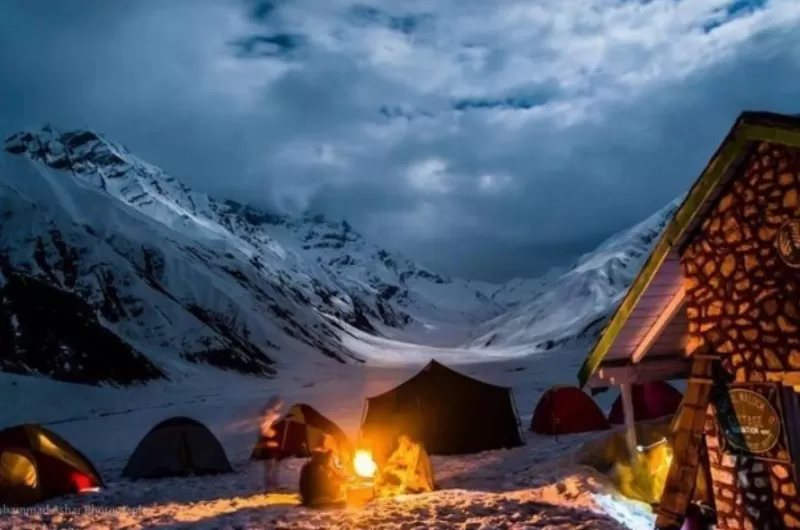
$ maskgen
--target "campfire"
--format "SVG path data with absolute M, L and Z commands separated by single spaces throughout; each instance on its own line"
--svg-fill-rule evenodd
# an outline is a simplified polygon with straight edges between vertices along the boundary
M 346 488 L 346 492 L 347 504 L 353 506 L 362 506 L 373 500 L 375 495 L 374 484 L 378 467 L 374 460 L 370 451 L 362 450 L 356 450 L 353 460 L 353 467 L 355 474 L 353 480 Z
M 355 454 L 353 463 L 355 472 L 360 478 L 367 479 L 372 479 L 375 477 L 377 470 L 377 466 L 370 452 L 365 450 L 358 450 Z

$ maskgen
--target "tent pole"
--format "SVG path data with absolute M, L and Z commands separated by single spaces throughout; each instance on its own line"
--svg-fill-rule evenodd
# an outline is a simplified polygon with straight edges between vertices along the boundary
M 637 453 L 637 440 L 635 428 L 634 408 L 632 398 L 631 384 L 627 383 L 620 384 L 626 435 L 626 441 L 631 461 L 633 461 Z
M 361 421 L 358 430 L 357 447 L 361 447 L 363 440 L 363 430 L 364 422 L 366 418 L 369 405 L 369 397 L 364 402 L 362 409 Z
M 518 433 L 520 437 L 520 441 L 525 445 L 527 444 L 524 429 L 522 425 L 520 416 L 518 408 L 514 396 L 513 389 L 508 388 L 508 392 L 511 399 L 512 406 L 516 417 L 516 421 L 517 425 Z

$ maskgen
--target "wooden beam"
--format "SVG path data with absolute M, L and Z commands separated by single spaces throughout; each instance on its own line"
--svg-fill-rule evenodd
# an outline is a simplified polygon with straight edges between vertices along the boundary
M 631 359 L 633 363 L 639 363 L 660 336 L 664 329 L 672 320 L 682 307 L 685 299 L 685 293 L 682 285 L 678 285 L 676 293 L 672 296 L 667 305 L 659 315 L 657 319 L 649 329 L 632 354 Z
M 622 384 L 621 391 L 625 429 L 625 434 L 626 442 L 629 453 L 630 461 L 634 461 L 637 453 L 637 443 L 635 427 L 635 421 L 631 385 L 629 384 Z
M 692 361 L 676 355 L 675 357 L 650 361 L 646 360 L 635 365 L 609 366 L 601 366 L 592 376 L 585 385 L 590 388 L 598 388 L 628 384 L 641 383 L 674 379 L 683 379 L 688 376 Z

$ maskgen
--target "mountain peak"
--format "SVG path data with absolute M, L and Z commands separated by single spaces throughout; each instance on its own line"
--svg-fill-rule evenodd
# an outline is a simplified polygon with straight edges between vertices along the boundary
M 87 166 L 96 167 L 100 166 L 111 167 L 131 164 L 130 155 L 123 146 L 112 143 L 97 132 L 90 130 L 76 130 L 64 132 L 51 124 L 47 124 L 38 131 L 25 130 L 12 135 L 6 139 L 4 148 L 7 152 L 15 154 L 27 154 L 32 158 L 37 159 L 54 168 L 81 172 L 87 169 Z

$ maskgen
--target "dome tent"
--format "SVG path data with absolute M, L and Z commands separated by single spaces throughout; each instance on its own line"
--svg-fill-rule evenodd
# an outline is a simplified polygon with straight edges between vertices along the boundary
M 0 504 L 21 506 L 65 495 L 97 490 L 105 485 L 96 469 L 86 457 L 61 437 L 40 425 L 25 424 L 7 428 L 0 432 Z
M 138 479 L 227 473 L 233 470 L 221 444 L 211 431 L 204 425 L 196 420 L 186 417 L 174 417 L 165 420 L 153 427 L 141 440 L 129 459 L 122 473 L 124 477 Z
M 546 391 L 541 397 L 534 412 L 531 422 L 530 430 L 539 434 L 551 435 L 572 434 L 610 429 L 610 425 L 603 412 L 592 398 L 577 387 L 566 385 L 557 385 Z
M 633 406 L 634 422 L 647 421 L 674 415 L 677 411 L 683 399 L 681 392 L 667 382 L 661 381 L 654 381 L 646 383 L 636 384 L 631 385 L 631 399 Z M 624 425 L 624 413 L 621 395 L 613 404 L 608 417 L 609 423 L 613 425 Z

